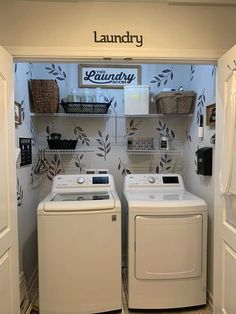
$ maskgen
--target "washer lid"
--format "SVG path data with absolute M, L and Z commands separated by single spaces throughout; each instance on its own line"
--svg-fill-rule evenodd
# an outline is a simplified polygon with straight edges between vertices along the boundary
M 154 192 L 155 191 L 149 192 L 125 192 L 124 194 L 129 204 L 129 209 L 130 211 L 138 207 L 147 208 L 157 208 L 155 209 L 170 207 L 173 211 L 173 208 L 177 208 L 184 207 L 196 207 L 203 206 L 206 210 L 207 206 L 205 201 L 194 195 L 184 190 L 179 192 L 175 192 L 174 190 L 169 190 L 164 193 Z
M 44 211 L 58 211 L 62 212 L 67 211 L 83 211 L 100 210 L 113 209 L 115 206 L 115 201 L 113 196 L 110 191 L 93 191 L 87 192 L 83 192 L 59 193 L 53 194 L 50 198 L 45 200 L 43 207 Z

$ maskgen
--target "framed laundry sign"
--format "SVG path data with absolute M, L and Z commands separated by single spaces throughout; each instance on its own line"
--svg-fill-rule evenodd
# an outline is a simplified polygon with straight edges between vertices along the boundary
M 81 64 L 83 65 L 79 65 L 79 87 L 94 88 L 98 87 L 109 88 L 122 88 L 126 85 L 141 85 L 141 66 L 137 65 L 121 66 L 123 65 L 85 65 Z

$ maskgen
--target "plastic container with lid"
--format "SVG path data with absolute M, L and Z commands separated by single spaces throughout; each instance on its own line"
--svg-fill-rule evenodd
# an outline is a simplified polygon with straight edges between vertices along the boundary
M 137 85 L 135 86 L 124 86 L 124 113 L 127 114 L 148 114 L 149 112 L 149 94 L 150 90 L 149 85 Z

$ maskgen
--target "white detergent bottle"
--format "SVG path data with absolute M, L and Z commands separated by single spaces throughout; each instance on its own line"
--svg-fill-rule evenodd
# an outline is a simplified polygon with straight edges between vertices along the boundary
M 105 101 L 105 96 L 102 92 L 102 89 L 100 88 L 96 88 L 96 102 L 99 103 L 104 103 Z
M 77 100 L 77 96 L 78 94 L 76 88 L 73 88 L 71 92 L 72 97 L 71 97 L 73 102 L 76 102 Z

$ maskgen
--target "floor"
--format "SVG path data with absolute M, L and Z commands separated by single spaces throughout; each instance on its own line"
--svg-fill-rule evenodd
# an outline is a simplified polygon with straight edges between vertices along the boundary
M 127 306 L 127 301 L 126 299 L 124 286 L 123 285 L 122 301 L 123 305 L 122 306 L 122 311 L 105 312 L 107 313 L 105 314 L 211 314 L 213 313 L 211 309 L 208 305 L 199 307 L 190 308 L 183 310 L 184 309 L 166 310 L 143 311 L 139 310 L 129 310 Z M 36 305 L 34 309 L 32 309 L 31 314 L 39 314 L 38 309 L 37 311 L 38 305 L 38 300 L 36 300 Z

